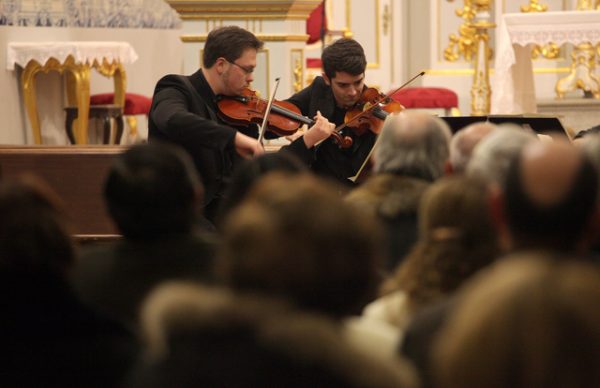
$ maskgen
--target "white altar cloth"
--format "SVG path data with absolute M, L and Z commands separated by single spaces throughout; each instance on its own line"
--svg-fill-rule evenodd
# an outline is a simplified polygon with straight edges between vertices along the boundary
M 557 12 L 531 13 L 511 13 L 502 15 L 496 36 L 496 47 L 494 73 L 492 84 L 491 114 L 512 114 L 533 113 L 537 112 L 531 55 L 531 44 L 544 45 L 552 42 L 558 45 L 569 43 L 575 45 L 586 42 L 594 44 L 600 42 L 600 11 L 561 11 Z
M 138 55 L 130 44 L 126 42 L 114 42 L 92 41 L 81 42 L 73 41 L 66 42 L 12 42 L 8 44 L 7 51 L 7 60 L 6 64 L 8 70 L 13 70 L 15 64 L 24 68 L 30 60 L 34 60 L 43 65 L 51 58 L 57 59 L 60 63 L 64 63 L 68 56 L 72 56 L 76 63 L 91 64 L 95 61 L 101 62 L 104 58 L 110 63 L 116 61 L 122 64 L 129 64 L 133 63 L 138 59 Z
M 7 57 L 7 48 L 10 43 L 39 42 L 92 41 L 124 41 L 131 45 L 139 57 L 136 62 L 124 65 L 127 75 L 127 91 L 151 97 L 157 81 L 166 74 L 172 73 L 179 74 L 183 73 L 183 44 L 180 39 L 181 29 L 111 28 L 68 28 L 0 26 L 0 88 L 3 92 L 0 102 L 0 144 L 33 144 L 32 131 L 23 105 L 20 84 L 21 67 L 11 70 L 6 69 Z M 65 131 L 65 95 L 61 76 L 54 71 L 47 74 L 41 74 L 37 85 L 38 107 L 42 129 L 43 143 L 64 145 L 69 143 Z M 112 92 L 114 88 L 113 81 L 93 71 L 90 80 L 92 94 Z M 137 117 L 141 134 L 145 132 L 146 121 L 145 117 Z

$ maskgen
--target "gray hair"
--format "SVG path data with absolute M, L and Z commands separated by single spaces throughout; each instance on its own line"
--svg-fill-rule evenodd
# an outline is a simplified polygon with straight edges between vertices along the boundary
M 375 153 L 375 171 L 379 173 L 386 172 L 422 178 L 429 180 L 434 180 L 444 175 L 444 165 L 449 156 L 449 142 L 452 135 L 447 124 L 441 119 L 427 113 L 414 111 L 410 112 L 404 111 L 397 115 L 388 116 L 383 126 Z
M 507 173 L 511 161 L 518 156 L 526 145 L 538 139 L 533 132 L 526 130 L 519 126 L 511 124 L 498 125 L 498 129 L 482 140 L 475 148 L 466 169 L 466 174 L 484 180 L 489 183 L 495 183 L 504 188 Z

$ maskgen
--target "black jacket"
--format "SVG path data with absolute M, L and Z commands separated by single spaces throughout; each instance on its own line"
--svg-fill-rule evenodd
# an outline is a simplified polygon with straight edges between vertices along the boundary
M 149 140 L 170 142 L 181 146 L 191 155 L 204 184 L 205 207 L 224 195 L 228 181 L 234 169 L 242 160 L 235 150 L 234 141 L 236 129 L 228 125 L 219 117 L 216 97 L 200 69 L 190 76 L 174 75 L 166 75 L 156 85 L 149 117 Z M 306 148 L 302 137 L 286 148 L 309 165 L 313 157 L 312 151 Z M 259 134 L 253 125 L 250 129 L 239 129 L 245 134 L 256 138 Z
M 353 140 L 353 145 L 347 149 L 342 149 L 330 138 L 323 142 L 317 147 L 314 161 L 311 165 L 311 169 L 321 175 L 335 179 L 340 182 L 347 184 L 351 184 L 347 178 L 354 176 L 359 170 L 374 144 L 376 137 L 372 132 L 368 131 L 359 137 L 350 129 L 344 129 L 341 134 L 350 136 Z M 343 123 L 346 110 L 337 107 L 331 87 L 326 84 L 321 76 L 315 78 L 311 85 L 297 93 L 287 100 L 297 106 L 305 116 L 313 118 L 319 110 L 322 115 L 337 126 Z

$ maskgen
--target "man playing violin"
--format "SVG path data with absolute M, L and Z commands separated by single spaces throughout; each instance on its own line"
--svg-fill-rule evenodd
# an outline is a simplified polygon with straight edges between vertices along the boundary
M 317 77 L 308 87 L 297 93 L 287 100 L 297 106 L 305 116 L 312 117 L 318 111 L 337 126 L 343 123 L 348 110 L 353 108 L 359 101 L 362 93 L 366 88 L 364 81 L 367 63 L 363 48 L 358 42 L 352 39 L 340 38 L 324 49 L 321 57 L 323 70 L 322 76 Z M 376 137 L 373 132 L 367 131 L 359 136 L 350 127 L 342 130 L 341 136 L 349 136 L 352 140 L 352 144 L 349 148 L 343 149 L 330 138 L 316 147 L 314 159 L 310 168 L 317 173 L 337 180 L 344 183 L 353 184 L 348 178 L 356 175 L 374 145 Z
M 203 67 L 190 76 L 174 75 L 167 75 L 157 83 L 149 116 L 149 141 L 166 141 L 180 145 L 191 155 L 202 178 L 205 190 L 204 197 L 205 215 L 209 220 L 213 220 L 233 170 L 242 159 L 265 153 L 261 144 L 257 139 L 258 135 L 255 124 L 248 128 L 234 128 L 226 124 L 218 115 L 217 99 L 219 95 L 232 96 L 240 95 L 245 88 L 253 81 L 257 53 L 264 44 L 250 32 L 234 25 L 215 29 L 208 34 L 203 53 Z M 314 110 L 315 123 L 304 136 L 294 141 L 287 149 L 308 162 L 312 157 L 312 147 L 330 135 L 335 126 Z

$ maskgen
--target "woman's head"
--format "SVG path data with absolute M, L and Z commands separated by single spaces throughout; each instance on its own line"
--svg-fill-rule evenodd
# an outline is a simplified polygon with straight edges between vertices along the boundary
M 49 272 L 62 274 L 74 263 L 74 250 L 68 229 L 66 217 L 62 210 L 57 197 L 50 189 L 41 182 L 32 177 L 27 177 L 17 181 L 4 181 L 0 185 L 0 269 L 11 271 L 40 272 Z
M 495 234 L 488 212 L 487 193 L 485 185 L 480 181 L 462 176 L 455 176 L 441 179 L 433 184 L 424 194 L 419 209 L 419 238 L 413 249 L 401 264 L 394 279 L 384 287 L 384 292 L 400 288 L 406 292 L 413 308 L 419 308 L 453 292 L 471 275 L 490 263 L 497 256 L 497 246 Z

